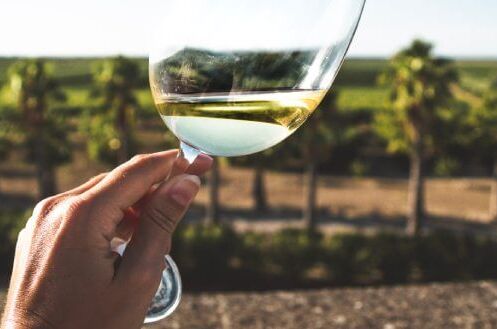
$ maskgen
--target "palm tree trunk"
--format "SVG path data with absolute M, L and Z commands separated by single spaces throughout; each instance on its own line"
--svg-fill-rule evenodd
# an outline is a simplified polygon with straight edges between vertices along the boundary
M 122 105 L 118 107 L 117 120 L 116 122 L 119 140 L 121 144 L 117 154 L 117 159 L 119 163 L 123 163 L 129 160 L 130 156 L 131 156 L 129 130 L 126 109 L 126 105 Z
M 260 213 L 267 210 L 267 203 L 265 187 L 264 174 L 264 168 L 262 164 L 258 163 L 255 166 L 254 180 L 253 184 L 253 188 L 252 192 L 255 205 L 255 210 Z
M 55 194 L 56 194 L 56 189 L 55 176 L 54 169 L 50 163 L 49 157 L 47 153 L 47 149 L 44 136 L 41 132 L 37 134 L 36 142 L 37 144 L 35 148 L 36 174 L 38 183 L 39 193 L 39 200 L 44 199 Z
M 218 158 L 214 157 L 209 180 L 208 184 L 209 192 L 209 199 L 208 201 L 205 222 L 208 224 L 215 224 L 219 222 L 219 167 Z
M 317 183 L 317 175 L 315 163 L 312 160 L 308 163 L 305 175 L 305 192 L 304 194 L 305 202 L 303 214 L 304 220 L 306 227 L 309 232 L 314 232 L 316 228 L 316 205 Z
M 493 175 L 491 184 L 490 207 L 490 215 L 492 220 L 496 222 L 497 222 L 497 156 L 494 157 L 493 170 Z
M 415 143 L 412 153 L 410 156 L 410 171 L 408 191 L 408 203 L 407 226 L 406 230 L 408 235 L 413 236 L 419 234 L 422 225 L 424 206 L 424 183 L 423 160 L 423 149 L 421 139 Z

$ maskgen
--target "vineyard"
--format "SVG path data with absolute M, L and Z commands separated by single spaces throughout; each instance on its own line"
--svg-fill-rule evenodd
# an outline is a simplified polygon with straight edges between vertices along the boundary
M 206 212 L 216 216 L 208 219 L 211 224 L 228 223 L 240 236 L 236 239 L 243 242 L 254 232 L 261 234 L 282 232 L 291 227 L 302 233 L 311 227 L 328 236 L 389 231 L 402 234 L 406 226 L 406 215 L 423 218 L 423 228 L 431 232 L 441 229 L 487 237 L 493 236 L 493 229 L 490 199 L 493 184 L 492 173 L 494 162 L 491 143 L 483 143 L 486 135 L 480 134 L 482 121 L 473 118 L 486 106 L 493 82 L 497 77 L 497 62 L 460 60 L 450 64 L 458 78 L 446 83 L 450 97 L 441 101 L 434 116 L 426 124 L 436 123 L 425 141 L 425 201 L 423 214 L 410 213 L 412 208 L 407 202 L 410 189 L 407 178 L 412 164 L 412 151 L 398 124 L 391 124 L 393 83 L 382 83 L 392 64 L 389 60 L 352 58 L 346 61 L 331 92 L 313 117 L 321 132 L 317 135 L 305 126 L 284 143 L 261 155 L 219 160 L 218 179 L 208 176 L 193 209 L 187 214 L 187 223 L 204 222 Z M 71 188 L 127 159 L 135 153 L 145 153 L 177 147 L 177 141 L 167 130 L 156 113 L 148 83 L 148 64 L 145 58 L 44 58 L 44 68 L 57 87 L 46 93 L 51 95 L 47 108 L 47 125 L 40 131 L 48 131 L 48 159 L 41 174 L 48 173 L 48 185 L 40 184 L 40 169 L 36 154 L 36 139 L 26 133 L 26 120 L 31 120 L 27 110 L 21 117 L 18 101 L 12 92 L 12 72 L 28 74 L 31 67 L 17 64 L 21 59 L 4 57 L 0 62 L 0 84 L 4 86 L 0 95 L 0 114 L 3 120 L 0 132 L 0 155 L 4 156 L 0 166 L 0 234 L 8 243 L 0 248 L 0 254 L 10 259 L 17 232 L 28 216 L 30 210 L 41 197 Z M 104 73 L 110 71 L 117 75 L 127 73 L 124 79 L 128 93 L 126 102 L 108 92 L 109 88 L 122 88 Z M 123 127 L 114 126 L 114 110 L 121 107 L 129 114 Z M 315 200 L 306 204 L 304 197 L 313 183 L 317 193 Z M 310 139 L 319 148 L 310 157 L 306 150 Z M 219 194 L 219 204 L 212 205 L 212 188 Z M 414 272 L 399 282 L 419 281 Z M 340 284 L 325 275 L 316 281 Z M 2 134 L 10 136 L 2 154 Z M 8 272 L 9 262 L 3 263 L 1 272 Z M 315 279 L 305 280 L 300 285 L 315 284 Z M 458 262 L 471 255 L 463 252 Z M 259 274 L 274 279 L 274 273 Z M 479 278 L 478 274 L 471 272 L 466 276 Z M 444 280 L 459 279 L 448 275 Z M 360 279 L 352 284 L 364 284 Z M 270 244 L 266 253 L 272 253 Z M 413 255 L 413 264 L 419 260 Z M 221 258 L 220 262 L 233 262 Z

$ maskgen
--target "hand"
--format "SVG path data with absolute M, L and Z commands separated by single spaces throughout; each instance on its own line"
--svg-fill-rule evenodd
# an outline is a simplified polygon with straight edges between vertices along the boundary
M 211 166 L 212 159 L 201 155 L 190 167 L 185 159 L 176 159 L 177 150 L 138 156 L 107 174 L 103 174 L 72 190 L 45 200 L 37 205 L 25 228 L 19 234 L 13 270 L 2 327 L 9 328 L 140 328 L 148 307 L 161 279 L 162 272 L 165 267 L 164 256 L 170 252 L 172 233 L 199 190 L 200 180 L 198 176 L 206 172 Z M 124 240 L 131 239 L 122 257 L 111 250 L 111 240 L 117 237 Z

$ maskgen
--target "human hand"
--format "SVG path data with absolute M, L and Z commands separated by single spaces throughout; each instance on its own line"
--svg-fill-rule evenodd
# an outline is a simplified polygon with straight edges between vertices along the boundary
M 72 190 L 39 202 L 18 239 L 13 271 L 2 326 L 10 328 L 140 328 L 158 286 L 165 266 L 164 257 L 170 250 L 172 233 L 199 190 L 200 180 L 197 176 L 206 172 L 212 164 L 212 159 L 202 154 L 190 167 L 185 159 L 177 159 L 177 150 L 138 156 L 107 174 L 103 174 Z M 124 240 L 131 239 L 122 257 L 111 250 L 111 240 L 117 237 Z

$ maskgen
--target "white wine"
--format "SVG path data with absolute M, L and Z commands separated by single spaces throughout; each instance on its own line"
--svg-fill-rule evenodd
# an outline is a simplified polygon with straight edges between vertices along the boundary
M 210 155 L 223 156 L 237 156 L 255 153 L 273 146 L 285 139 L 304 123 L 318 105 L 324 96 L 325 92 L 320 90 L 298 90 L 296 91 L 270 92 L 256 92 L 190 95 L 177 95 L 158 98 L 157 106 L 162 118 L 171 131 L 182 141 Z
M 324 90 L 290 90 L 277 92 L 272 91 L 262 92 L 215 93 L 201 94 L 179 94 L 156 97 L 158 110 L 163 120 L 172 132 L 182 141 L 210 155 L 223 156 L 237 156 L 251 154 L 264 150 L 277 144 L 286 138 L 302 125 L 320 103 L 325 94 Z

